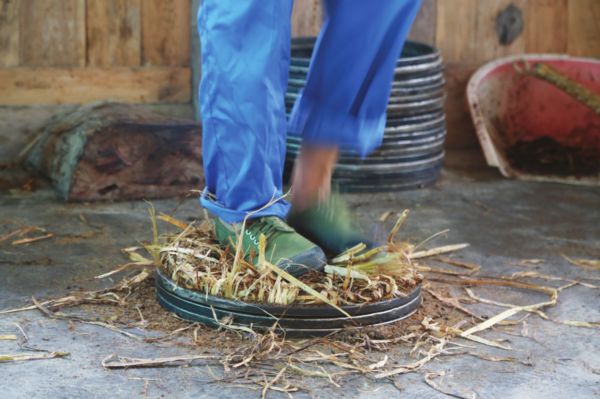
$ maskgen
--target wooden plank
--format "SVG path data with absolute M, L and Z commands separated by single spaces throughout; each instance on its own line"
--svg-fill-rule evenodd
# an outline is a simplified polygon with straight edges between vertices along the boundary
M 445 69 L 446 87 L 445 87 L 447 95 L 445 107 L 447 129 L 446 144 L 446 148 L 469 148 L 476 147 L 478 142 L 474 127 L 466 99 L 466 89 L 468 81 L 479 65 L 465 62 L 447 64 Z
M 409 34 L 409 39 L 412 40 L 422 42 L 429 44 L 434 44 L 436 35 L 437 4 L 438 0 L 424 0 Z
M 19 11 L 19 29 L 20 65 L 27 66 L 52 66 L 56 67 L 71 66 L 85 66 L 85 0 L 21 0 Z
M 87 2 L 86 19 L 87 41 L 87 64 L 91 66 L 141 66 L 141 24 L 140 20 L 141 8 L 140 0 L 95 0 Z
M 437 3 L 436 43 L 444 58 L 448 62 L 473 61 L 476 51 L 477 8 L 479 0 L 462 0 L 458 1 L 442 0 Z
M 526 0 L 487 0 L 478 2 L 477 17 L 477 28 L 476 32 L 477 42 L 477 50 L 475 60 L 481 62 L 485 62 L 511 54 L 525 53 L 525 35 L 523 31 L 511 44 L 507 45 L 501 44 L 496 30 L 496 20 L 498 15 L 509 6 L 513 5 L 517 7 L 521 10 L 523 17 L 523 21 L 526 25 L 528 11 Z
M 173 67 L 155 67 L 153 68 L 82 68 L 70 69 L 48 68 L 22 68 L 0 69 L 0 105 L 61 104 L 69 104 L 82 103 L 107 99 L 118 101 L 140 103 L 177 102 L 189 102 L 191 98 L 191 68 Z
M 570 0 L 568 11 L 568 53 L 575 56 L 600 57 L 600 1 L 596 0 Z
M 567 0 L 529 0 L 528 5 L 528 18 L 526 22 L 526 49 L 528 53 L 564 53 L 567 49 L 568 23 L 567 4 Z
M 18 16 L 19 0 L 0 0 L 0 67 L 10 67 L 18 65 L 19 58 L 18 47 L 19 41 Z
M 309 36 L 316 36 L 319 32 L 322 22 L 323 16 L 322 12 L 321 1 L 317 0 L 296 0 L 294 4 L 292 15 L 292 36 L 296 37 Z
M 142 5 L 142 43 L 143 65 L 180 66 L 189 66 L 190 40 L 190 0 L 143 0 Z

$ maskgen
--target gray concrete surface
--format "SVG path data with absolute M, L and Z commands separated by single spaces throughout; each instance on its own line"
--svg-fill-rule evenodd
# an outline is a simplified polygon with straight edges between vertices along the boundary
M 365 226 L 371 224 L 384 211 L 410 208 L 413 212 L 403 233 L 416 241 L 445 228 L 451 229 L 446 243 L 468 242 L 472 245 L 455 257 L 484 265 L 481 275 L 504 275 L 529 269 L 599 283 L 600 272 L 584 270 L 571 265 L 561 257 L 561 253 L 580 258 L 600 259 L 600 189 L 592 188 L 508 181 L 478 163 L 467 165 L 455 156 L 448 159 L 448 167 L 439 183 L 428 189 L 388 194 L 347 196 Z M 32 296 L 39 298 L 62 294 L 77 287 L 89 289 L 111 283 L 92 279 L 95 275 L 110 270 L 123 260 L 120 249 L 146 239 L 150 235 L 145 202 L 133 202 L 105 204 L 63 204 L 48 187 L 33 192 L 3 191 L 0 195 L 0 235 L 7 231 L 7 222 L 41 226 L 57 234 L 54 239 L 18 247 L 0 242 L 0 309 L 22 305 Z M 33 347 L 71 352 L 70 358 L 0 364 L 0 397 L 5 398 L 107 398 L 144 397 L 144 378 L 150 379 L 147 394 L 151 398 L 257 397 L 261 393 L 227 385 L 210 384 L 211 378 L 205 367 L 124 370 L 108 371 L 101 367 L 101 359 L 112 353 L 136 357 L 167 356 L 191 351 L 182 347 L 145 344 L 101 328 L 88 325 L 78 325 L 72 331 L 66 322 L 47 319 L 33 311 L 0 316 L 0 334 L 19 333 L 13 323 L 18 323 L 26 329 Z M 571 327 L 531 317 L 526 320 L 526 337 L 487 332 L 482 335 L 489 338 L 507 338 L 514 349 L 510 353 L 485 347 L 480 351 L 497 356 L 512 356 L 532 361 L 531 367 L 513 363 L 490 362 L 467 356 L 444 357 L 427 364 L 426 370 L 446 372 L 442 385 L 476 392 L 480 398 L 586 398 L 600 396 L 600 329 Z M 421 374 L 409 374 L 398 379 L 404 390 L 399 391 L 389 383 L 378 383 L 359 377 L 352 378 L 340 391 L 321 380 L 306 381 L 311 391 L 296 396 L 376 398 L 410 397 L 419 398 L 445 397 L 426 385 Z M 600 321 L 600 291 L 578 286 L 563 291 L 558 306 L 549 309 L 548 314 L 552 319 Z M 483 295 L 497 300 L 532 303 L 543 298 L 532 295 L 517 295 L 513 290 L 478 290 Z M 183 201 L 176 214 L 179 218 L 195 218 L 201 212 L 196 200 Z M 0 341 L 0 353 L 17 353 L 19 349 L 14 341 Z M 177 207 L 177 200 L 155 201 L 158 210 L 169 211 Z M 385 226 L 374 226 L 368 229 L 381 238 L 394 222 L 390 219 Z M 521 259 L 542 258 L 544 263 L 526 268 L 518 265 Z M 488 316 L 498 312 L 498 308 L 480 306 L 477 310 Z M 402 362 L 402 354 L 392 351 L 388 356 Z M 96 235 L 89 238 L 76 237 L 96 230 Z

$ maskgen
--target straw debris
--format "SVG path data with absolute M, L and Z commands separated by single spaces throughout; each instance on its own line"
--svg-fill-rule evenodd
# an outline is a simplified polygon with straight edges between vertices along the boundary
M 314 394 L 304 378 L 316 378 L 341 388 L 348 379 L 359 376 L 376 381 L 387 381 L 398 387 L 397 376 L 419 372 L 431 388 L 458 397 L 472 397 L 472 393 L 456 392 L 442 384 L 443 372 L 422 371 L 435 359 L 451 356 L 472 356 L 483 360 L 531 366 L 531 361 L 513 356 L 496 356 L 485 353 L 485 346 L 510 350 L 505 340 L 491 340 L 480 335 L 488 330 L 510 333 L 509 329 L 522 324 L 525 330 L 525 316 L 535 316 L 575 328 L 599 328 L 598 321 L 551 320 L 545 313 L 546 308 L 556 305 L 560 292 L 577 285 L 589 289 L 599 289 L 595 285 L 572 279 L 535 272 L 516 273 L 510 276 L 480 277 L 480 265 L 438 256 L 444 251 L 462 249 L 465 245 L 452 246 L 416 251 L 412 244 L 394 239 L 409 212 L 403 212 L 384 247 L 368 251 L 362 245 L 352 248 L 334 259 L 323 274 L 312 273 L 297 280 L 289 279 L 260 252 L 256 265 L 246 262 L 238 253 L 235 267 L 236 254 L 220 248 L 212 238 L 210 225 L 206 222 L 186 223 L 166 215 L 157 215 L 151 210 L 152 218 L 176 226 L 176 233 L 159 235 L 157 224 L 153 229 L 153 242 L 144 247 L 153 257 L 139 254 L 142 247 L 132 247 L 122 250 L 129 261 L 99 278 L 130 271 L 126 277 L 108 289 L 93 291 L 77 291 L 61 298 L 38 301 L 32 298 L 33 305 L 0 312 L 9 313 L 36 309 L 47 317 L 65 320 L 71 323 L 93 324 L 148 344 L 187 346 L 191 349 L 186 355 L 161 358 L 137 358 L 116 354 L 109 355 L 100 364 L 110 370 L 153 367 L 200 366 L 205 367 L 213 383 L 228 384 L 255 390 L 265 397 L 271 392 L 292 393 L 301 391 Z M 217 331 L 196 323 L 184 321 L 163 310 L 156 302 L 152 274 L 154 267 L 159 267 L 181 286 L 208 294 L 234 297 L 243 300 L 287 304 L 291 303 L 340 305 L 378 300 L 404 294 L 416 284 L 422 283 L 423 305 L 412 317 L 392 325 L 353 331 L 343 331 L 326 337 L 303 340 L 290 340 L 276 333 L 277 327 L 261 333 L 220 320 L 221 329 Z M 480 297 L 473 288 L 479 286 L 497 286 L 546 294 L 549 300 L 528 305 L 517 305 Z M 36 360 L 64 356 L 63 352 L 20 355 L 2 355 L 0 361 Z M 504 308 L 493 317 L 483 317 L 466 305 L 484 303 Z M 64 313 L 63 308 L 82 306 L 98 316 L 87 318 Z M 131 327 L 164 331 L 164 335 L 150 338 L 129 331 Z M 444 268 L 418 263 L 416 259 L 426 255 L 439 257 L 430 259 L 455 267 Z M 539 279 L 566 284 L 558 288 L 530 283 L 528 279 Z M 450 288 L 464 289 L 468 296 L 452 296 Z M 425 282 L 420 273 L 428 273 Z M 520 320 L 512 316 L 525 314 Z M 26 341 L 26 333 L 18 326 Z
M 408 214 L 406 210 L 400 217 L 388 239 L 386 245 L 366 251 L 364 244 L 350 249 L 332 260 L 332 264 L 327 266 L 324 273 L 312 271 L 298 278 L 293 277 L 266 259 L 265 252 L 266 243 L 261 240 L 257 263 L 251 263 L 238 254 L 222 248 L 214 241 L 211 224 L 207 221 L 189 224 L 161 214 L 158 218 L 179 228 L 178 232 L 157 237 L 160 257 L 159 268 L 180 286 L 206 294 L 252 302 L 265 302 L 282 305 L 299 304 L 327 304 L 345 313 L 339 306 L 378 301 L 405 296 L 423 280 L 417 269 L 418 265 L 412 259 L 412 246 L 405 242 L 395 243 L 394 238 Z

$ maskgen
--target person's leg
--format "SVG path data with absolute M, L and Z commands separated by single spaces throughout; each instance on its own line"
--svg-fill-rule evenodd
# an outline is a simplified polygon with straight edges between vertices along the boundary
M 289 208 L 288 203 L 281 199 L 286 132 L 284 96 L 287 85 L 289 63 L 291 0 L 203 0 L 198 17 L 198 23 L 201 42 L 202 76 L 200 91 L 201 114 L 203 126 L 203 157 L 206 186 L 201 202 L 214 217 L 216 237 L 220 244 L 235 251 L 240 238 L 245 259 L 256 264 L 261 234 L 266 237 L 266 258 L 291 274 L 299 275 L 310 269 L 322 270 L 326 260 L 322 250 L 283 222 Z M 251 214 L 251 218 L 242 230 L 242 221 Z
M 326 17 L 314 49 L 306 84 L 295 104 L 289 123 L 289 133 L 303 137 L 303 142 L 313 147 L 338 147 L 364 156 L 380 145 L 386 120 L 386 110 L 396 63 L 411 25 L 420 6 L 420 0 L 390 0 L 371 2 L 360 0 L 325 0 Z
M 351 151 L 364 156 L 381 144 L 386 120 L 386 110 L 396 63 L 411 25 L 420 6 L 420 0 L 392 0 L 373 2 L 358 0 L 326 0 L 326 18 L 314 49 L 306 85 L 295 104 L 289 124 L 290 133 L 303 137 L 303 145 L 296 161 L 292 178 L 292 211 L 288 218 L 289 224 L 329 252 L 339 252 L 365 240 L 350 223 L 348 213 L 340 201 L 326 202 L 330 192 L 331 178 L 339 150 Z
M 198 16 L 198 23 L 201 45 L 202 76 L 200 90 L 201 115 L 203 124 L 203 159 L 206 184 L 206 191 L 200 200 L 210 213 L 228 222 L 241 222 L 249 212 L 259 209 L 274 199 L 282 197 L 282 171 L 284 163 L 286 130 L 284 96 L 287 85 L 289 61 L 291 0 L 266 1 L 262 0 L 203 0 Z M 282 200 L 252 216 L 257 217 L 269 215 L 285 217 L 289 207 L 288 203 Z

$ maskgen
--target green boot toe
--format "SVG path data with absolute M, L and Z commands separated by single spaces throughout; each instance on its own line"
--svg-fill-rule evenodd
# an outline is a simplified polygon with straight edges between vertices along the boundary
M 273 216 L 248 220 L 244 232 L 242 248 L 246 260 L 254 264 L 258 262 L 259 240 L 262 233 L 266 238 L 266 245 L 265 256 L 267 260 L 296 277 L 312 270 L 322 271 L 326 264 L 326 257 L 321 248 L 298 233 L 281 219 Z M 219 218 L 215 218 L 215 231 L 218 242 L 224 247 L 229 247 L 232 251 L 236 251 L 236 244 L 242 228 L 242 223 L 227 223 Z

